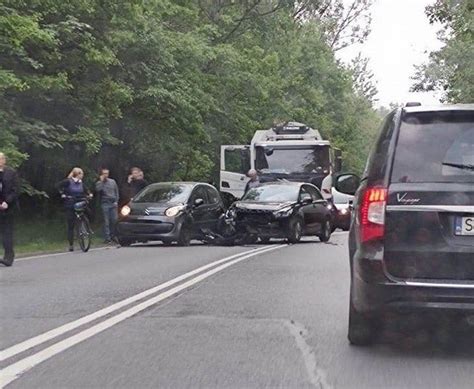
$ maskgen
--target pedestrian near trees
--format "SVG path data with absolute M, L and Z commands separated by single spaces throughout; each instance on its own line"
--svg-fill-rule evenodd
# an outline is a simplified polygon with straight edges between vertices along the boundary
M 0 233 L 2 236 L 2 242 L 4 250 L 4 258 L 0 262 L 6 266 L 12 266 L 15 257 L 13 237 L 14 221 L 13 209 L 17 199 L 19 191 L 18 178 L 16 171 L 6 165 L 7 161 L 6 155 L 0 151 Z

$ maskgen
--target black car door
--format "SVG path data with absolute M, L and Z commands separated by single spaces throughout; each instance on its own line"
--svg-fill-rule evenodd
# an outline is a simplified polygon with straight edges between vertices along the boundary
M 311 195 L 308 190 L 306 185 L 303 185 L 300 190 L 299 198 L 299 202 L 301 207 L 301 211 L 304 219 L 305 229 L 307 233 L 313 233 L 315 226 L 315 210 L 313 204 L 313 199 Z
M 207 209 L 206 223 L 206 227 L 211 229 L 215 231 L 216 230 L 218 221 L 224 211 L 224 207 L 223 206 L 222 201 L 218 192 L 214 187 L 210 186 L 206 186 L 205 188 L 209 202 L 207 206 L 208 210 Z
M 306 189 L 311 195 L 313 200 L 312 219 L 313 227 L 318 233 L 322 225 L 327 219 L 330 215 L 330 211 L 327 207 L 328 203 L 323 197 L 319 189 L 308 184 Z
M 206 220 L 209 218 L 208 213 L 208 207 L 209 203 L 206 191 L 204 185 L 199 185 L 194 188 L 189 200 L 189 204 L 191 208 L 191 214 L 193 221 L 193 228 L 195 231 L 199 231 L 206 226 Z M 201 203 L 197 205 L 197 201 Z

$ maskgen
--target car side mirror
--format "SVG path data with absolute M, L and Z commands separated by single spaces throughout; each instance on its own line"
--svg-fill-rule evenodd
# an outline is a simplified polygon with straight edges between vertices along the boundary
M 354 195 L 358 189 L 360 184 L 360 179 L 357 175 L 351 174 L 343 174 L 336 177 L 335 188 L 339 192 L 349 195 Z
M 204 204 L 204 200 L 202 198 L 199 198 L 195 199 L 194 203 L 194 207 L 197 207 L 195 208 L 202 206 Z

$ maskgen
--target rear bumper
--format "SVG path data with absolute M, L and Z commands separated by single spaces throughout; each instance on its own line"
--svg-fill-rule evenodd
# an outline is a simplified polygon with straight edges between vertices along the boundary
M 351 214 L 349 213 L 345 215 L 338 214 L 335 220 L 335 227 L 340 228 L 344 230 L 349 230 L 351 222 Z
M 355 259 L 352 278 L 352 301 L 356 310 L 360 312 L 404 311 L 409 312 L 445 310 L 459 312 L 474 313 L 474 282 L 465 282 L 430 280 L 398 280 L 387 276 L 383 268 L 382 261 L 365 259 L 359 260 Z M 364 264 L 361 266 L 356 264 Z

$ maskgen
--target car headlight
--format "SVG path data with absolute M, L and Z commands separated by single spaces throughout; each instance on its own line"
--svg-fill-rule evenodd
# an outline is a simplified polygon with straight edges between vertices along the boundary
M 347 215 L 349 211 L 347 210 L 349 209 L 346 208 L 342 209 L 339 211 L 341 215 Z
M 122 207 L 121 212 L 120 212 L 122 216 L 127 216 L 131 213 L 131 209 L 128 205 L 124 205 L 126 206 Z
M 281 209 L 276 212 L 275 211 L 275 216 L 278 217 L 284 217 L 289 216 L 293 209 L 292 207 L 286 207 Z
M 184 205 L 180 205 L 172 207 L 168 208 L 165 212 L 165 215 L 168 217 L 173 217 L 177 215 L 186 208 Z

